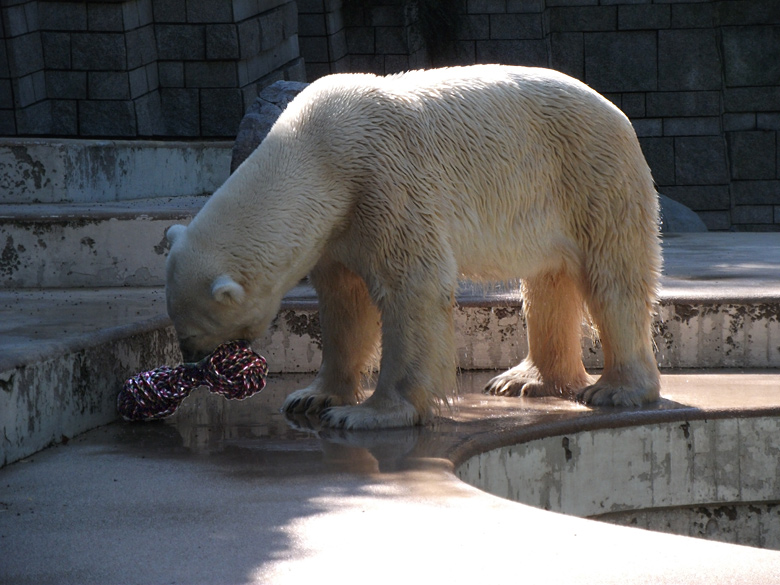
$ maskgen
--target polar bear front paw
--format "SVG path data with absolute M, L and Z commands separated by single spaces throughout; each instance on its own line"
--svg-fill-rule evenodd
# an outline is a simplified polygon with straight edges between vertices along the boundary
M 341 406 L 355 403 L 355 400 L 349 400 L 342 396 L 330 393 L 324 392 L 318 389 L 309 387 L 294 392 L 289 395 L 284 402 L 281 410 L 286 413 L 291 414 L 304 414 L 308 415 L 318 413 L 332 406 Z
M 551 388 L 543 382 L 535 367 L 522 364 L 502 373 L 491 379 L 486 385 L 484 389 L 484 393 L 498 396 L 520 396 L 533 397 L 553 395 L 555 394 L 560 395 L 560 392 L 556 392 L 555 388 Z
M 323 425 L 348 430 L 361 430 L 409 427 L 419 424 L 422 420 L 419 414 L 410 403 L 400 403 L 388 408 L 377 408 L 364 404 L 353 406 L 334 406 L 323 411 L 320 416 Z

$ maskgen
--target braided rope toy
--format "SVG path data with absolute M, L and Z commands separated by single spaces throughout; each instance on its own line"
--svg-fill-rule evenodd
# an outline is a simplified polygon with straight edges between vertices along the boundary
M 191 392 L 203 384 L 212 392 L 230 399 L 245 399 L 262 390 L 265 385 L 268 370 L 266 360 L 252 350 L 247 341 L 233 341 L 221 345 L 210 355 L 196 363 L 180 365 L 174 368 L 164 366 L 135 375 L 126 381 L 117 398 L 117 410 L 126 421 L 155 420 L 170 416 Z

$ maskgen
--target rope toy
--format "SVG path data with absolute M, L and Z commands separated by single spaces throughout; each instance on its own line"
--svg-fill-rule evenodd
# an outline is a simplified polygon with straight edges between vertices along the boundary
M 117 398 L 117 410 L 126 421 L 155 420 L 170 416 L 190 393 L 201 385 L 207 386 L 211 392 L 219 394 L 229 399 L 245 399 L 262 390 L 265 385 L 268 370 L 266 360 L 252 350 L 247 341 L 233 341 L 221 345 L 210 355 L 196 363 L 183 364 L 173 368 L 165 366 L 137 374 L 126 381 Z

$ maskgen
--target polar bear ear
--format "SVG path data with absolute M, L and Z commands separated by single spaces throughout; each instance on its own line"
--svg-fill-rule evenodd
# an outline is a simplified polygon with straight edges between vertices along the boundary
M 239 304 L 244 300 L 245 294 L 245 290 L 240 284 L 236 282 L 228 275 L 220 275 L 213 281 L 211 290 L 212 296 L 217 302 L 224 304 Z
M 166 237 L 169 243 L 172 244 L 182 236 L 186 229 L 186 226 L 178 224 L 170 226 L 166 232 Z

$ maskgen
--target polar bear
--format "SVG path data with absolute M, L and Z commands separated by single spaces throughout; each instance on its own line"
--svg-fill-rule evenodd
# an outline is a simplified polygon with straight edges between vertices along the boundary
M 566 396 L 593 405 L 639 405 L 659 399 L 659 374 L 652 349 L 651 324 L 661 263 L 657 193 L 631 123 L 617 107 L 584 84 L 558 72 L 541 68 L 480 65 L 410 72 L 386 77 L 363 74 L 337 74 L 316 80 L 287 107 L 262 143 L 213 195 L 188 227 L 171 227 L 167 275 L 167 304 L 186 359 L 202 355 L 228 339 L 258 339 L 276 314 L 284 294 L 308 273 L 319 297 L 323 352 L 321 369 L 311 385 L 289 395 L 282 408 L 289 413 L 319 413 L 324 424 L 352 429 L 399 427 L 427 422 L 455 388 L 454 299 L 458 278 L 495 281 L 522 279 L 523 309 L 528 329 L 529 351 L 522 363 L 489 381 L 487 393 L 520 396 Z M 604 370 L 596 382 L 586 373 L 581 358 L 582 322 L 587 313 L 598 330 L 604 353 Z M 381 363 L 374 393 L 359 405 L 361 375 L 381 340 Z

